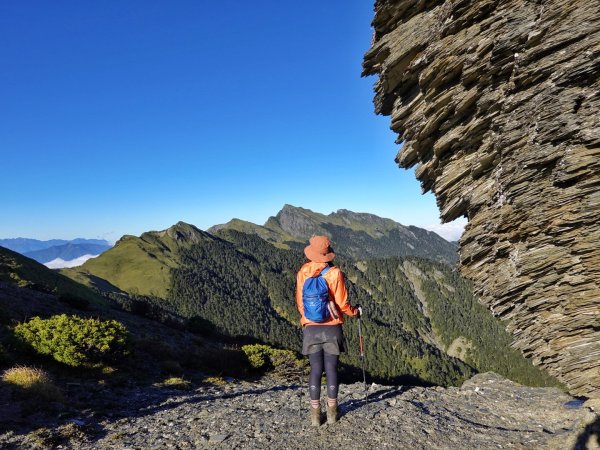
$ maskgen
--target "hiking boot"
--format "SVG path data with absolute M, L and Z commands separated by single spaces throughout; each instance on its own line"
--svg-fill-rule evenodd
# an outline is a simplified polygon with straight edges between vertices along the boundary
M 336 423 L 339 419 L 339 412 L 337 404 L 332 406 L 327 405 L 327 423 L 330 424 Z
M 310 415 L 311 425 L 314 426 L 320 426 L 321 424 L 321 407 L 315 408 L 311 406 L 310 409 Z

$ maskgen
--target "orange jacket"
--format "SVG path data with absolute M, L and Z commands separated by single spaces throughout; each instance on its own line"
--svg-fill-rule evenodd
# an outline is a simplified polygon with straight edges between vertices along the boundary
M 347 293 L 342 272 L 338 267 L 333 266 L 322 276 L 326 281 L 329 288 L 329 299 L 335 303 L 338 315 L 337 319 L 330 317 L 326 322 L 313 322 L 305 318 L 302 297 L 302 289 L 307 278 L 316 276 L 324 269 L 327 263 L 319 263 L 310 261 L 304 264 L 297 273 L 296 302 L 297 308 L 301 315 L 301 325 L 335 325 L 343 323 L 343 313 L 350 316 L 356 316 L 358 313 L 358 309 L 350 305 L 347 300 Z

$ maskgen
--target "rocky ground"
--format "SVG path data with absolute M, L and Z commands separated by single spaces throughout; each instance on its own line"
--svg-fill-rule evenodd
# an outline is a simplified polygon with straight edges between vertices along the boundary
M 553 449 L 598 448 L 598 417 L 587 405 L 553 388 L 527 388 L 489 373 L 475 376 L 460 388 L 431 388 L 369 385 L 369 403 L 363 401 L 363 384 L 342 385 L 340 391 L 341 420 L 335 425 L 309 426 L 305 390 L 297 384 L 286 384 L 267 377 L 255 382 L 230 380 L 224 384 L 205 384 L 186 391 L 163 387 L 124 387 L 111 393 L 112 400 L 93 410 L 84 410 L 76 417 L 51 418 L 31 415 L 28 423 L 16 420 L 0 436 L 0 448 L 146 449 L 235 448 L 319 449 L 327 448 L 495 449 L 502 448 Z M 11 418 L 3 417 L 4 427 Z

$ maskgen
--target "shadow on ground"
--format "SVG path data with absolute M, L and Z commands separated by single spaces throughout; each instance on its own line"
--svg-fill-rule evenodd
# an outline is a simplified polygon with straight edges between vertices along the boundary
M 575 444 L 572 450 L 585 450 L 589 448 L 597 448 L 600 447 L 600 415 L 595 421 L 587 425 L 583 432 L 579 435 Z M 590 446 L 595 445 L 595 447 Z

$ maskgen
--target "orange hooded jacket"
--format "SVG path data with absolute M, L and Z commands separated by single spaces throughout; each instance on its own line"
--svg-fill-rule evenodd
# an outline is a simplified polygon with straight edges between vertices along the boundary
M 304 308 L 302 298 L 302 289 L 307 278 L 316 276 L 326 267 L 327 263 L 319 263 L 310 261 L 304 264 L 297 273 L 296 302 L 297 308 L 301 315 L 301 325 L 335 325 L 343 323 L 343 313 L 350 316 L 356 316 L 358 313 L 358 309 L 350 305 L 347 300 L 347 293 L 342 272 L 338 267 L 333 266 L 322 276 L 326 281 L 329 288 L 329 299 L 335 303 L 338 317 L 337 319 L 331 317 L 324 322 L 313 322 L 307 319 L 304 315 Z

